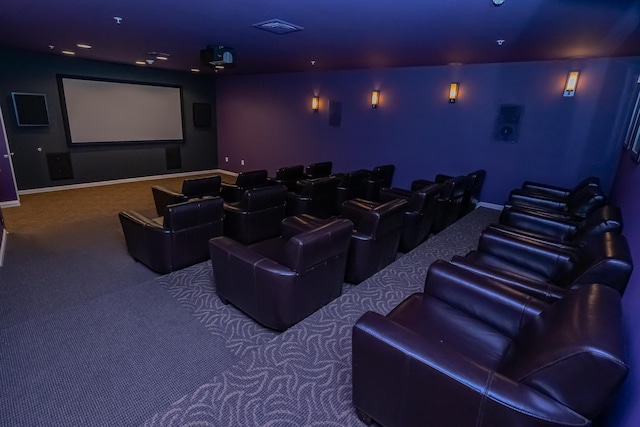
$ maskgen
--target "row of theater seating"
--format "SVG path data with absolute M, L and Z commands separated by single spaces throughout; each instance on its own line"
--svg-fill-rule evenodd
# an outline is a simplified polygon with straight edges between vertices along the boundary
M 350 258 L 362 258 L 360 267 L 348 267 L 346 277 L 349 282 L 358 283 L 392 261 L 398 251 L 407 252 L 466 213 L 468 207 L 475 207 L 484 176 L 484 171 L 476 171 L 466 176 L 449 178 L 439 175 L 433 183 L 422 180 L 423 186 L 414 191 L 389 188 L 394 170 L 393 165 L 378 166 L 371 171 L 362 170 L 332 176 L 297 180 L 296 186 L 315 191 L 300 194 L 288 191 L 285 181 L 278 181 L 282 174 L 257 186 L 258 180 L 242 180 L 242 186 L 222 187 L 223 193 L 225 188 L 243 188 L 241 199 L 231 202 L 220 199 L 221 178 L 217 176 L 184 180 L 181 193 L 156 185 L 152 190 L 159 218 L 149 218 L 136 212 L 121 212 L 120 219 L 130 255 L 159 273 L 167 273 L 205 260 L 207 251 L 203 244 L 209 238 L 224 235 L 246 245 L 282 236 L 281 222 L 289 216 L 303 216 L 308 228 L 321 225 L 329 219 L 341 216 L 351 219 L 360 238 L 358 246 L 363 248 Z M 308 177 L 331 172 L 331 162 L 324 162 L 307 167 Z M 320 192 L 326 182 L 340 183 L 333 193 Z M 260 175 L 266 179 L 266 172 L 254 171 L 238 177 Z M 370 199 L 360 198 L 373 188 L 378 190 Z M 341 201 L 339 208 L 335 208 L 337 196 Z M 389 203 L 403 199 L 407 203 Z
M 522 189 L 514 190 L 497 224 L 490 225 L 481 235 L 477 249 L 465 255 L 434 262 L 428 271 L 423 292 L 408 297 L 386 316 L 367 311 L 354 325 L 352 338 L 353 402 L 360 418 L 368 424 L 373 420 L 384 426 L 422 426 L 427 418 L 432 425 L 516 426 L 589 425 L 604 409 L 628 374 L 622 325 L 621 300 L 633 267 L 630 251 L 624 234 L 621 213 L 617 207 L 595 203 L 588 197 L 568 212 L 560 198 L 571 199 L 573 191 L 526 182 Z M 596 189 L 606 203 L 597 183 L 592 182 L 577 190 Z M 526 195 L 527 203 L 519 202 Z

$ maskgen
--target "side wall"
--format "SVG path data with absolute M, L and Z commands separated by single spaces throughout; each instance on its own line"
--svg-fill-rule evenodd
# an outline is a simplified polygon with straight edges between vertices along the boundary
M 612 202 L 622 209 L 624 221 L 624 233 L 628 240 L 635 265 L 631 278 L 622 300 L 623 304 L 623 313 L 627 339 L 630 373 L 611 413 L 607 425 L 619 427 L 634 427 L 640 425 L 640 361 L 640 311 L 638 307 L 640 303 L 640 199 L 638 195 L 640 187 L 640 166 L 632 160 L 628 153 L 624 152 L 621 159 L 612 194 Z
M 217 78 L 219 167 L 233 171 L 267 168 L 272 176 L 280 166 L 331 160 L 337 172 L 389 163 L 396 164 L 395 186 L 407 187 L 414 178 L 433 178 L 437 173 L 462 174 L 481 167 L 488 171 L 482 198 L 485 202 L 504 203 L 510 189 L 529 179 L 569 186 L 588 175 L 599 175 L 606 189 L 611 185 L 618 158 L 620 101 L 626 98 L 622 91 L 629 62 L 639 62 L 640 58 L 587 60 L 473 65 L 244 76 L 222 76 Z M 523 105 L 519 140 L 515 143 L 498 142 L 493 135 L 499 107 L 506 104 Z M 578 68 L 581 72 L 576 95 L 572 98 L 562 97 L 563 87 L 568 71 Z M 329 100 L 342 102 L 341 126 L 329 126 Z M 460 82 L 460 97 L 454 105 L 448 102 L 449 82 Z M 370 94 L 375 88 L 381 91 L 381 103 L 378 109 L 371 109 Z M 312 113 L 310 106 L 311 98 L 315 93 L 320 97 L 320 112 Z
M 170 173 L 213 169 L 217 167 L 217 139 L 215 119 L 215 84 L 212 76 L 169 71 L 143 67 L 107 63 L 59 56 L 0 49 L 0 102 L 5 115 L 5 123 L 10 147 L 14 154 L 13 159 L 18 189 L 22 190 L 81 183 L 155 175 Z M 56 77 L 57 74 L 123 80 L 144 83 L 179 85 L 183 87 L 184 134 L 185 144 L 154 144 L 112 145 L 101 147 L 68 147 L 66 140 Z M 11 91 L 41 93 L 47 94 L 50 119 L 50 126 L 43 128 L 21 128 L 17 126 L 10 95 Z M 46 153 L 64 153 L 69 151 L 74 175 L 74 179 L 50 180 Z M 193 126 L 192 106 L 194 102 L 210 103 L 212 107 L 213 126 L 209 128 L 197 128 Z M 165 147 L 179 147 L 181 152 L 182 168 L 167 170 Z

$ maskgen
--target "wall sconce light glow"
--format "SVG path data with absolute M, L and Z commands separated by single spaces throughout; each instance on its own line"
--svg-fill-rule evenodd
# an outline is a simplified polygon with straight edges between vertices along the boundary
M 75 55 L 75 52 L 67 50 L 62 50 L 62 53 L 66 55 Z
M 450 83 L 449 98 L 449 102 L 451 103 L 455 103 L 458 96 L 459 88 L 459 83 L 455 82 Z
M 380 99 L 380 91 L 378 90 L 373 90 L 371 96 L 371 104 L 373 109 L 375 109 L 378 107 Z
M 312 97 L 311 107 L 314 112 L 317 112 L 319 109 L 319 97 L 317 96 L 313 96 L 315 97 Z
M 579 75 L 579 71 L 570 71 L 567 77 L 563 95 L 565 97 L 573 97 L 575 93 L 577 85 L 577 83 Z
M 80 43 L 79 44 L 78 42 L 77 47 L 84 49 L 91 49 L 92 47 L 91 45 Z

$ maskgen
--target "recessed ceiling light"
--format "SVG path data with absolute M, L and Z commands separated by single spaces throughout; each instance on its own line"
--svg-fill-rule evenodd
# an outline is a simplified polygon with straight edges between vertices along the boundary
M 62 53 L 66 55 L 75 55 L 75 52 L 67 50 L 62 50 Z
M 168 60 L 168 57 L 164 56 L 156 56 L 156 59 L 161 60 Z
M 201 71 L 200 70 L 196 68 L 191 68 L 191 72 L 197 73 Z
M 138 65 L 146 65 L 146 62 L 144 61 L 138 60 L 140 61 L 135 61 L 135 64 Z
M 77 47 L 84 49 L 91 49 L 92 47 L 91 45 L 80 43 L 79 44 L 78 42 Z

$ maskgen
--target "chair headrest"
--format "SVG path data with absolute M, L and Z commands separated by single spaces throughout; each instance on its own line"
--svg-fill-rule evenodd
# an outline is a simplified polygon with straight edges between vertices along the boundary
M 202 197 L 207 195 L 211 196 L 215 196 L 220 193 L 221 183 L 221 176 L 212 176 L 208 177 L 189 179 L 184 179 L 182 187 L 182 193 L 185 197 L 190 198 Z
M 335 177 L 323 177 L 321 178 L 301 180 L 297 182 L 296 187 L 297 192 L 303 196 L 308 197 L 315 197 L 321 195 L 330 195 L 335 194 L 337 187 L 339 183 L 339 179 Z
M 179 230 L 221 220 L 223 216 L 223 200 L 219 197 L 211 197 L 207 198 L 194 200 L 168 206 L 164 218 L 164 227 L 171 230 Z
M 304 174 L 304 165 L 297 165 L 295 166 L 291 166 L 279 168 L 276 172 L 276 179 L 282 181 L 297 180 L 302 178 Z
M 308 178 L 314 178 L 325 177 L 331 175 L 332 169 L 332 162 L 322 162 L 310 164 L 306 167 L 305 174 Z
M 256 170 L 254 171 L 242 172 L 237 176 L 236 185 L 238 187 L 253 187 L 260 186 L 266 184 L 268 176 L 267 170 Z

